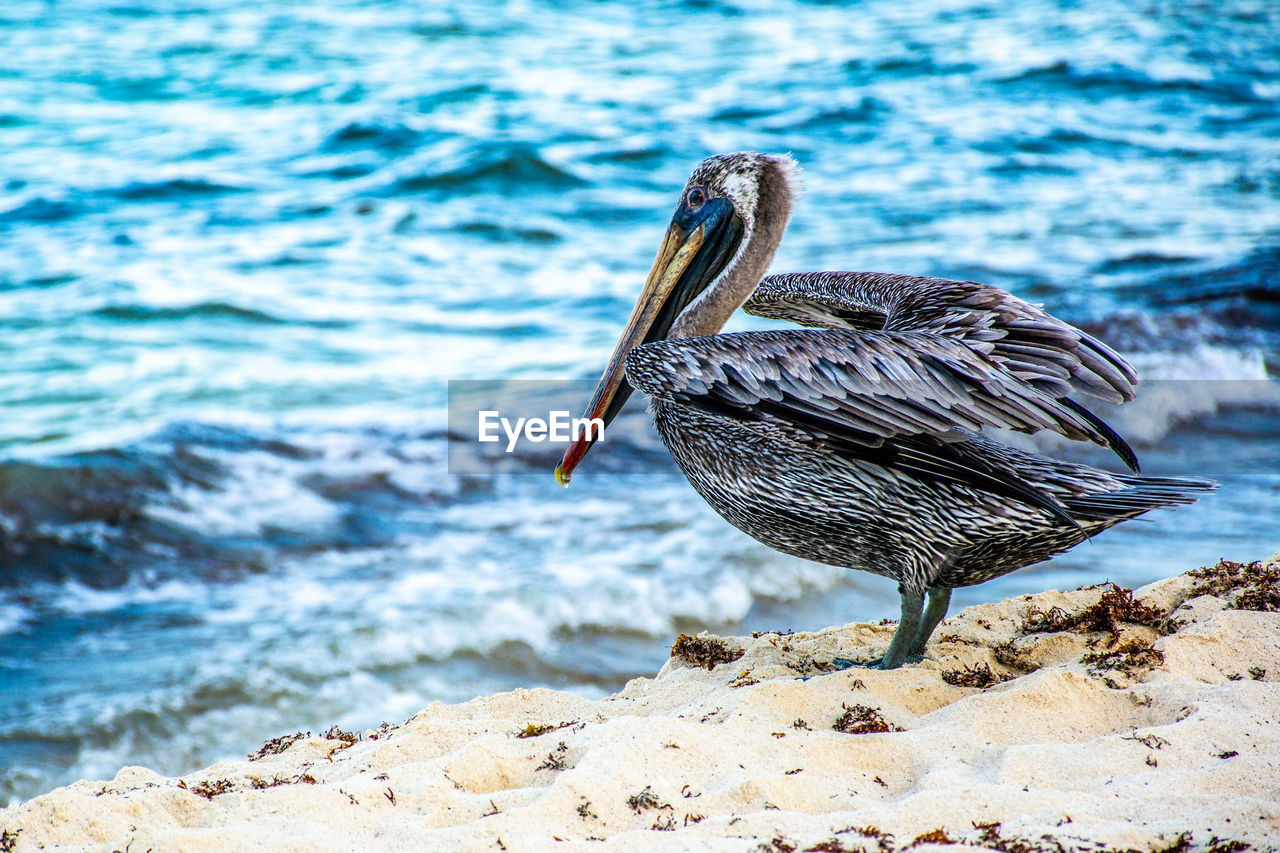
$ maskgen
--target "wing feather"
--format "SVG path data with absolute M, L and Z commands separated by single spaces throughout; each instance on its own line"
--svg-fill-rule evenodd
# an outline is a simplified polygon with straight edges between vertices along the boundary
M 1110 438 L 1093 419 L 1036 386 L 1023 382 L 988 356 L 955 339 L 912 332 L 790 330 L 736 333 L 655 342 L 635 348 L 627 357 L 627 381 L 647 395 L 721 413 L 736 412 L 739 419 L 757 421 L 798 441 L 852 441 L 864 446 L 880 446 L 886 439 L 942 433 L 955 429 L 1007 428 L 1028 433 L 1049 429 L 1075 439 L 1107 444 Z
M 1117 404 L 1133 400 L 1136 373 L 1120 355 L 1100 341 L 1000 288 L 973 282 L 926 277 L 864 272 L 824 272 L 777 275 L 765 278 L 743 307 L 749 313 L 819 328 L 926 332 L 960 340 L 985 353 L 1023 380 L 1059 397 L 1075 391 Z
M 966 443 L 953 440 L 955 431 L 1002 427 L 1028 432 L 1049 428 L 1071 437 L 1106 443 L 1107 435 L 1091 417 L 1020 381 L 959 341 L 916 333 L 798 330 L 739 333 L 662 341 L 639 346 L 627 354 L 627 381 L 648 395 L 728 419 L 769 436 L 937 480 L 961 483 L 1034 504 L 1074 525 L 1060 501 L 1008 471 L 964 450 Z

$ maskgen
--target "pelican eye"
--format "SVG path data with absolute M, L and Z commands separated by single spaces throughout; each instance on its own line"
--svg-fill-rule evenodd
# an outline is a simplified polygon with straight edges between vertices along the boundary
M 696 209 L 701 207 L 707 200 L 707 194 L 704 188 L 698 187 L 694 187 L 689 190 L 686 195 L 686 206 L 691 209 Z

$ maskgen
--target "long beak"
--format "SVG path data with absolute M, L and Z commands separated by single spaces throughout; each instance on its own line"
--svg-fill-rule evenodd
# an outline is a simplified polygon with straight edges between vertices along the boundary
M 627 353 L 635 347 L 665 335 L 679 310 L 674 307 L 673 296 L 679 282 L 702 246 L 707 228 L 701 223 L 689 232 L 676 223 L 671 223 L 636 306 L 586 410 L 585 419 L 600 419 L 606 427 L 621 410 L 632 390 L 625 378 L 625 361 Z M 571 442 L 555 472 L 556 480 L 563 486 L 568 486 L 573 471 L 593 444 L 600 431 L 586 430 Z

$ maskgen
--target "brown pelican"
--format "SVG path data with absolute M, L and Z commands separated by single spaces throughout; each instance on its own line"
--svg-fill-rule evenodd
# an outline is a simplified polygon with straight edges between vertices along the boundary
M 1133 400 L 1136 374 L 1121 356 L 1098 340 L 999 288 L 971 282 L 878 273 L 832 272 L 765 276 L 791 214 L 796 168 L 790 157 L 740 153 L 712 156 L 692 171 L 642 293 L 586 411 L 586 418 L 614 419 L 634 387 L 647 394 L 657 432 L 694 488 L 731 524 L 776 550 L 820 562 L 872 572 L 898 581 L 902 619 L 879 665 L 888 670 L 922 654 L 933 630 L 946 614 L 952 588 L 981 583 L 1066 550 L 1101 530 L 1161 506 L 1190 503 L 1217 484 L 1199 478 L 1139 478 L 1025 453 L 977 433 L 987 427 L 1031 433 L 1045 429 L 1112 448 L 1136 473 L 1136 459 L 1121 437 L 1067 394 L 1078 393 L 1117 403 Z M 758 316 L 794 321 L 811 329 L 717 334 L 738 307 Z M 564 485 L 592 443 L 585 434 L 572 442 L 555 474 Z

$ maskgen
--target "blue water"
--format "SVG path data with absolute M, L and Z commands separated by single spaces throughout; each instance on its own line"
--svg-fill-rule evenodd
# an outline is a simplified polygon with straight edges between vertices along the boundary
M 445 468 L 445 380 L 595 376 L 626 317 L 688 169 L 711 152 L 747 149 L 793 152 L 807 188 L 774 269 L 876 269 L 980 279 L 1009 288 L 1096 332 L 1131 356 L 1145 376 L 1194 381 L 1141 407 L 1128 428 L 1149 471 L 1215 475 L 1225 488 L 1197 506 L 1125 526 L 1051 563 L 966 592 L 959 605 L 1107 577 L 1134 585 L 1220 557 L 1257 558 L 1279 547 L 1280 426 L 1268 380 L 1280 372 L 1280 6 L 1265 0 L 1209 4 L 946 0 L 833 4 L 769 0 L 736 3 L 428 2 L 6 2 L 0 6 L 0 714 L 0 804 L 140 762 L 174 773 L 246 751 L 281 731 L 401 719 L 429 702 L 541 683 L 597 694 L 657 668 L 675 631 L 808 628 L 893 614 L 888 583 L 778 556 L 726 527 L 677 476 L 593 477 L 589 459 L 566 492 L 549 477 L 452 477 Z M 621 451 L 660 466 L 661 454 L 639 430 Z

